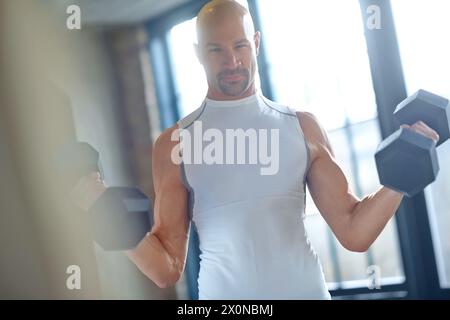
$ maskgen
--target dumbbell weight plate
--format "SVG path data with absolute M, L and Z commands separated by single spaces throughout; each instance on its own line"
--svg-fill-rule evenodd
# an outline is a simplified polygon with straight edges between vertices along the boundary
M 440 138 L 437 145 L 438 146 L 447 140 L 450 136 L 450 111 L 449 100 L 442 97 L 421 89 L 400 103 L 397 107 L 394 113 L 394 118 L 398 125 L 405 124 L 411 125 L 418 121 L 422 121 L 439 134 Z
M 109 187 L 94 204 L 90 209 L 90 213 L 94 230 L 94 237 L 96 242 L 105 250 L 112 250 L 116 251 L 132 249 L 140 242 L 147 232 L 149 232 L 152 224 L 153 224 L 150 203 L 149 199 L 137 188 L 123 187 Z
M 397 191 L 404 193 L 411 198 L 435 180 L 439 170 L 438 160 L 434 141 L 431 140 L 418 133 L 406 128 L 401 128 L 384 140 L 379 146 L 375 155 L 376 164 L 381 184 Z

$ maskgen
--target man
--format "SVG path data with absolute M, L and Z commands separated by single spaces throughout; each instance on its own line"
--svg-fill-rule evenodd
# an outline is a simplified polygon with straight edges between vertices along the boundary
M 153 168 L 155 193 L 154 226 L 136 248 L 126 253 L 141 271 L 162 288 L 175 284 L 180 278 L 184 270 L 188 245 L 188 234 L 191 218 L 199 234 L 201 255 L 199 280 L 199 299 L 329 299 L 320 263 L 309 243 L 302 219 L 305 203 L 305 184 L 307 184 L 315 204 L 342 245 L 350 251 L 365 252 L 375 240 L 397 209 L 402 199 L 402 194 L 384 187 L 361 200 L 354 195 L 342 170 L 336 162 L 325 131 L 311 113 L 295 111 L 265 99 L 255 87 L 256 61 L 260 43 L 260 33 L 254 31 L 252 19 L 246 8 L 232 0 L 213 0 L 201 9 L 197 21 L 198 44 L 195 49 L 208 79 L 208 94 L 201 107 L 161 134 L 154 145 Z M 272 145 L 278 143 L 279 164 L 275 174 L 262 175 L 258 166 L 232 163 L 187 163 L 183 153 L 183 163 L 177 163 L 173 158 L 174 150 L 185 152 L 190 150 L 179 144 L 181 129 L 195 136 L 193 132 L 196 122 L 201 122 L 205 128 L 216 129 L 223 133 L 230 129 L 269 129 L 278 133 L 278 140 L 271 139 Z M 84 200 L 78 201 L 88 208 L 104 187 L 98 179 L 94 187 L 91 181 L 80 182 L 76 189 L 84 191 Z M 413 125 L 412 129 L 437 141 L 440 137 L 431 129 L 420 122 Z

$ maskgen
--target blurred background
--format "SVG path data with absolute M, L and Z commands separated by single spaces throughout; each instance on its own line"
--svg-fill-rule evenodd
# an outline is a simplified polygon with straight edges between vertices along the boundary
M 138 186 L 152 199 L 154 195 L 151 168 L 152 144 L 163 130 L 201 105 L 207 86 L 203 71 L 194 54 L 195 16 L 207 0 L 20 0 L 0 0 L 0 260 L 0 299 L 197 299 L 198 239 L 192 228 L 186 272 L 175 288 L 160 289 L 138 271 L 123 253 L 105 252 L 92 241 L 86 217 L 69 203 L 63 189 L 54 178 L 51 156 L 64 142 L 75 140 L 90 142 L 100 153 L 103 173 L 108 185 Z M 249 9 L 262 36 L 258 83 L 267 98 L 315 114 L 327 130 L 338 161 L 348 176 L 356 194 L 361 197 L 379 188 L 374 159 L 375 150 L 382 139 L 397 129 L 392 121 L 392 112 L 398 103 L 421 88 L 450 98 L 450 19 L 450 2 L 446 0 L 347 0 L 241 0 Z M 308 233 L 322 263 L 330 291 L 334 299 L 450 299 L 450 143 L 439 147 L 440 172 L 437 180 L 423 192 L 411 199 L 405 199 L 400 209 L 367 253 L 351 253 L 339 244 L 308 195 L 306 224 Z M 82 287 L 71 290 L 66 286 L 70 265 L 80 266 Z M 375 15 L 380 18 L 378 26 L 370 23 Z

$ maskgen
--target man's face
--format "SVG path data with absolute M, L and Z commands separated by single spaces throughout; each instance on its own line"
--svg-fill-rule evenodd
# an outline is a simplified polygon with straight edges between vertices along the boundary
M 259 46 L 259 32 L 254 33 L 245 16 L 226 16 L 219 19 L 207 22 L 207 27 L 202 28 L 201 37 L 197 48 L 197 52 L 199 59 L 205 70 L 209 86 L 209 94 L 213 98 L 224 100 L 236 99 L 248 95 L 248 92 L 254 89 L 254 79 L 257 68 L 256 57 Z

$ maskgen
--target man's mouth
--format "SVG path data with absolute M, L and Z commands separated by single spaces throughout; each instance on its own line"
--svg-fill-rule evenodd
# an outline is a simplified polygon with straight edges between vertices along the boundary
M 232 75 L 222 76 L 221 79 L 226 82 L 234 82 L 238 81 L 242 79 L 242 75 L 238 74 L 236 74 Z

